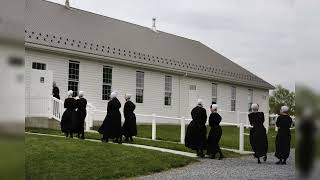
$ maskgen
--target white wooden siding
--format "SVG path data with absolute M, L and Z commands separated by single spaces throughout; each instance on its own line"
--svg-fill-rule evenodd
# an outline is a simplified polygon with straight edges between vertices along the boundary
M 112 89 L 119 93 L 118 97 L 122 104 L 122 109 L 124 104 L 124 97 L 125 93 L 132 94 L 132 101 L 135 102 L 136 84 L 136 70 L 144 71 L 144 100 L 142 104 L 137 103 L 136 113 L 147 114 L 155 113 L 159 115 L 178 117 L 183 116 L 190 117 L 189 96 L 189 85 L 196 85 L 197 87 L 199 98 L 203 99 L 204 106 L 209 114 L 209 107 L 211 103 L 212 87 L 212 81 L 181 76 L 145 69 L 137 68 L 109 63 L 77 58 L 71 58 L 58 55 L 43 53 L 27 50 L 26 53 L 26 74 L 25 78 L 26 86 L 26 111 L 29 101 L 28 96 L 30 92 L 30 71 L 32 62 L 38 62 L 45 63 L 48 70 L 53 70 L 53 79 L 57 84 L 60 90 L 60 95 L 62 100 L 66 98 L 68 83 L 68 74 L 69 60 L 75 60 L 80 62 L 79 83 L 79 90 L 84 91 L 86 99 L 100 110 L 106 110 L 107 101 L 102 100 L 102 87 L 103 65 L 112 66 Z M 230 111 L 231 107 L 231 84 L 219 82 L 213 82 L 217 84 L 217 100 L 220 109 Z M 259 104 L 261 111 L 268 113 L 269 110 L 268 99 L 269 90 L 253 89 L 253 102 Z M 236 110 L 245 112 L 248 111 L 248 87 L 236 86 L 237 90 L 236 95 L 237 99 L 236 106 Z M 165 75 L 172 75 L 172 102 L 171 106 L 164 106 L 164 100 Z M 195 100 L 194 107 L 198 103 Z

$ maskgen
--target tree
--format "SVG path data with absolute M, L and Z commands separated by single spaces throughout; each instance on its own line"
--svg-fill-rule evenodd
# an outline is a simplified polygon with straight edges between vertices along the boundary
M 275 90 L 273 91 L 271 97 L 270 95 L 269 103 L 270 109 L 270 113 L 279 114 L 281 106 L 285 105 L 289 107 L 289 112 L 291 115 L 295 115 L 295 92 L 291 92 L 287 89 L 282 87 L 281 85 L 277 85 Z

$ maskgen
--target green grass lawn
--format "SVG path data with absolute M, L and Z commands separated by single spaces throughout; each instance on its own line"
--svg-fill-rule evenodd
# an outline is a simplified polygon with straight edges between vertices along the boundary
M 177 143 L 178 142 L 173 142 L 155 141 L 151 141 L 153 140 L 135 138 L 133 144 L 138 144 L 151 146 L 169 149 L 187 152 L 192 152 L 192 153 L 196 152 L 186 147 L 185 146 L 185 145 Z M 62 131 L 50 129 L 34 128 L 26 128 L 26 131 L 29 132 L 39 133 L 46 134 L 60 135 L 63 136 L 63 133 L 60 132 Z M 99 140 L 101 137 L 101 135 L 97 133 L 87 132 L 85 132 L 85 137 L 89 139 L 94 139 Z M 239 157 L 240 155 L 236 153 L 228 151 L 223 151 L 224 155 L 226 158 L 230 158 Z
M 239 149 L 239 128 L 232 126 L 222 126 L 223 132 L 222 137 L 220 141 L 220 146 L 226 148 Z M 180 142 L 180 126 L 176 125 L 157 125 L 157 139 L 162 140 L 176 142 Z M 166 148 L 183 151 L 190 152 L 194 152 L 183 145 L 177 143 L 153 141 L 138 139 L 134 143 Z M 138 125 L 138 137 L 148 138 L 151 139 L 151 125 Z M 274 129 L 270 127 L 268 135 L 269 147 L 269 152 L 275 152 L 275 143 L 276 133 Z M 244 135 L 244 148 L 247 152 L 252 150 L 250 144 L 248 135 Z M 27 131 L 33 131 L 37 132 L 46 131 L 42 133 L 51 133 L 62 135 L 60 131 L 52 132 L 47 132 L 47 130 L 36 129 L 27 129 Z M 87 133 L 85 137 L 95 139 L 100 139 L 101 135 L 94 133 Z M 291 147 L 294 148 L 295 146 L 295 130 L 291 131 L 292 136 L 291 143 Z M 245 133 L 249 134 L 249 129 L 245 129 Z M 207 130 L 208 134 L 210 129 L 208 126 Z M 230 154 L 232 158 L 236 154 Z
M 25 146 L 23 137 L 6 137 L 0 136 L 0 179 L 24 179 L 25 175 L 25 164 L 24 157 L 25 159 L 24 148 Z
M 53 137 L 33 135 L 27 135 L 25 137 L 25 178 L 30 180 L 39 179 L 57 179 L 61 180 L 68 179 L 118 179 L 124 177 L 133 177 L 161 171 L 183 166 L 196 161 L 196 159 L 172 154 L 132 147 L 109 143 L 100 143 L 80 140 L 78 139 L 69 139 L 58 137 Z
M 234 149 L 239 149 L 239 128 L 232 126 L 222 126 L 222 130 L 223 132 L 222 137 L 220 141 L 220 146 L 222 147 Z M 157 128 L 157 139 L 162 140 L 178 142 L 180 142 L 180 126 L 176 125 L 158 125 Z M 138 128 L 138 136 L 140 137 L 151 138 L 151 125 L 139 125 Z M 274 128 L 270 128 L 269 131 L 268 136 L 269 148 L 269 152 L 274 152 L 275 150 L 275 138 L 277 133 L 275 132 Z M 244 149 L 247 151 L 252 151 L 249 140 L 249 136 L 245 135 L 244 144 Z M 294 148 L 295 146 L 295 130 L 292 130 L 291 133 L 292 137 L 291 142 L 291 147 Z M 245 133 L 249 133 L 249 129 L 245 129 Z M 207 131 L 209 134 L 210 128 L 208 126 Z

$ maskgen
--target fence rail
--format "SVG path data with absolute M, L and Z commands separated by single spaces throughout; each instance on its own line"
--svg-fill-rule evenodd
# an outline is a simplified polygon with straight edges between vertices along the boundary
M 186 129 L 186 124 L 190 123 L 192 119 L 183 117 L 174 117 L 164 116 L 153 114 L 140 114 L 136 114 L 137 118 L 137 122 L 139 122 L 139 117 L 143 118 L 147 118 L 146 123 L 151 124 L 152 128 L 151 129 L 151 139 L 156 141 L 157 137 L 157 124 L 161 124 L 160 119 L 173 120 L 174 124 L 180 125 L 180 143 L 184 145 Z M 230 111 L 226 111 L 220 110 L 219 112 L 224 118 L 224 120 L 229 118 L 232 119 L 236 119 L 236 123 L 227 120 L 220 123 L 223 126 L 235 126 L 239 128 L 239 152 L 244 152 L 244 128 L 251 127 L 248 120 L 248 112 L 242 112 L 236 111 L 234 112 Z M 102 121 L 106 115 L 107 111 L 101 110 L 97 110 L 92 104 L 88 103 L 87 108 L 87 115 L 85 121 L 85 130 L 87 131 L 93 128 L 93 121 Z M 64 111 L 64 103 L 60 100 L 51 96 L 49 99 L 49 117 L 61 121 L 62 115 Z M 268 130 L 269 127 L 269 115 L 267 115 L 265 125 Z M 208 120 L 207 123 L 208 125 Z

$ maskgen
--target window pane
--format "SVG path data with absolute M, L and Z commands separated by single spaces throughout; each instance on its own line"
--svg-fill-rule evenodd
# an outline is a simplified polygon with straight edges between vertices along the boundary
M 46 64 L 42 63 L 34 62 L 32 64 L 32 69 L 45 70 L 46 70 Z
M 78 82 L 72 81 L 68 81 L 68 90 L 72 90 L 73 91 L 73 95 L 74 97 L 78 95 Z
M 143 103 L 143 89 L 136 89 L 136 103 Z
M 79 62 L 71 61 L 69 61 L 69 80 L 79 81 Z
M 103 85 L 102 94 L 102 99 L 105 100 L 109 100 L 110 99 L 111 89 L 111 85 Z
M 104 66 L 103 71 L 103 83 L 108 84 L 112 84 L 112 68 L 108 66 Z

